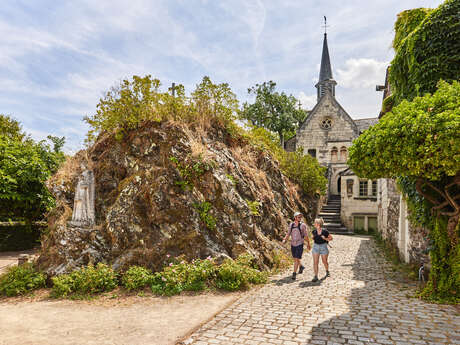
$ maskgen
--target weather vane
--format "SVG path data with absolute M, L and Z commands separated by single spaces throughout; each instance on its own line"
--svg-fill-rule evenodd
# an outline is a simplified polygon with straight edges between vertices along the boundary
M 327 27 L 329 27 L 327 24 L 327 20 L 325 15 L 324 18 L 324 25 L 325 35 L 327 32 Z

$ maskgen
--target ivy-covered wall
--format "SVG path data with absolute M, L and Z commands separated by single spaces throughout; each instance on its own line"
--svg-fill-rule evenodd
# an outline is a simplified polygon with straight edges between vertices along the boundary
M 415 9 L 402 12 L 395 24 L 395 37 L 393 44 L 396 54 L 391 65 L 389 78 L 396 105 L 405 99 L 410 100 L 426 93 L 433 93 L 439 80 L 451 81 L 460 79 L 460 0 L 448 0 L 435 9 Z

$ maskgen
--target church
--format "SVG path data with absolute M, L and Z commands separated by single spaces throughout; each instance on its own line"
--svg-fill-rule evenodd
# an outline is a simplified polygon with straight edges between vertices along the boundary
M 285 146 L 286 151 L 294 151 L 302 146 L 304 151 L 317 159 L 319 163 L 327 168 L 328 185 L 327 198 L 327 204 L 322 207 L 320 215 L 324 219 L 326 228 L 333 232 L 347 232 L 377 230 L 377 200 L 378 180 L 359 179 L 347 165 L 348 150 L 354 139 L 371 126 L 378 122 L 378 118 L 353 119 L 336 99 L 335 87 L 337 83 L 333 78 L 326 33 L 324 33 L 323 45 L 319 77 L 318 82 L 315 86 L 317 90 L 317 104 L 309 111 L 305 120 L 299 127 L 294 137 L 286 141 Z

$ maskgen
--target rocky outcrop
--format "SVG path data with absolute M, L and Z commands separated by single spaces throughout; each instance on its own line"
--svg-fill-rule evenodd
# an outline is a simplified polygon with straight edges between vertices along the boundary
M 49 187 L 57 199 L 57 206 L 49 215 L 49 232 L 42 242 L 42 250 L 38 264 L 52 274 L 66 272 L 81 266 L 102 261 L 112 264 L 115 269 L 122 270 L 133 263 L 157 270 L 161 268 L 167 255 L 183 255 L 188 259 L 208 257 L 235 257 L 244 252 L 253 253 L 261 266 L 270 267 L 273 263 L 273 251 L 280 248 L 279 242 L 287 228 L 287 223 L 297 209 L 310 220 L 316 215 L 318 198 L 304 194 L 280 172 L 277 162 L 266 152 L 253 146 L 241 136 L 232 137 L 226 129 L 217 123 L 212 123 L 205 128 L 170 122 L 144 124 L 142 128 L 128 133 L 121 141 L 112 136 L 100 137 L 96 143 L 86 151 L 81 151 L 68 161 L 49 182 Z M 95 226 L 80 227 L 70 222 L 74 203 L 75 187 L 81 174 L 81 162 L 93 170 L 95 182 Z

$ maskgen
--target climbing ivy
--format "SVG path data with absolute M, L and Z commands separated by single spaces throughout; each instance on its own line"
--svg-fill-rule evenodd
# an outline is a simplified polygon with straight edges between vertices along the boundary
M 397 104 L 406 99 L 410 100 L 427 92 L 431 93 L 435 91 L 438 81 L 442 79 L 447 81 L 460 80 L 460 0 L 448 0 L 434 10 L 418 9 L 402 12 L 395 25 L 395 37 L 393 44 L 396 53 L 391 65 L 389 76 L 390 84 Z
M 400 14 L 396 23 L 393 45 L 396 54 L 389 71 L 389 80 L 392 96 L 384 101 L 382 109 L 386 113 L 379 123 L 367 131 L 355 141 L 350 150 L 349 165 L 359 176 L 371 178 L 387 177 L 396 179 L 408 205 L 410 222 L 428 229 L 431 269 L 428 283 L 420 293 L 420 297 L 437 302 L 456 303 L 460 301 L 460 252 L 459 239 L 460 233 L 460 82 L 460 19 L 460 0 L 447 0 L 434 10 L 420 9 L 405 11 Z

